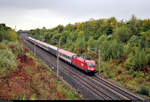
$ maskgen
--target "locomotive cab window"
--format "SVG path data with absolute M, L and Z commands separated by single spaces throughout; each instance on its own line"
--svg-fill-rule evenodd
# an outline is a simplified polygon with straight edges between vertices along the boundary
M 95 67 L 95 64 L 93 63 L 88 63 L 89 67 Z

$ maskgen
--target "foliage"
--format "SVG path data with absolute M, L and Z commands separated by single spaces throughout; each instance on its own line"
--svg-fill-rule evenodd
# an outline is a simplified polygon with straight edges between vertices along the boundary
M 104 59 L 105 60 L 116 59 L 120 59 L 122 56 L 123 52 L 123 48 L 122 44 L 117 42 L 116 40 L 111 40 L 113 41 L 106 41 L 102 43 L 101 52 L 103 54 L 101 54 Z
M 38 59 L 33 57 L 33 56 L 28 50 L 18 43 L 16 42 L 8 42 L 7 48 L 0 49 L 0 83 L 0 99 L 2 100 L 6 99 L 13 100 L 17 99 L 22 100 L 40 100 L 47 99 L 51 100 L 58 99 L 82 99 L 79 95 L 75 94 L 70 88 L 59 80 L 56 76 L 52 74 L 48 67 L 42 63 Z
M 142 84 L 138 92 L 139 93 L 145 95 L 147 95 L 148 97 L 149 93 L 149 88 L 148 88 L 143 85 Z
M 9 41 L 8 46 L 12 51 L 14 55 L 15 54 L 17 57 L 20 53 L 21 54 L 25 53 L 25 51 L 21 45 L 17 42 L 10 42 Z
M 149 77 L 146 75 L 149 75 L 150 71 L 150 19 L 138 19 L 133 15 L 128 21 L 120 20 L 122 21 L 117 21 L 115 17 L 110 18 L 106 19 L 102 19 L 94 20 L 96 19 L 91 19 L 88 21 L 84 22 L 80 22 L 73 24 L 69 24 L 65 26 L 59 25 L 56 27 L 48 29 L 43 28 L 41 29 L 34 29 L 26 32 L 30 34 L 34 37 L 38 39 L 44 38 L 45 42 L 49 43 L 53 45 L 58 46 L 58 42 L 55 42 L 59 40 L 62 42 L 60 44 L 62 48 L 66 49 L 70 51 L 78 54 L 83 56 L 83 55 L 93 59 L 93 60 L 98 61 L 97 53 L 97 49 L 100 48 L 101 62 L 101 74 L 110 78 L 118 80 L 126 86 L 134 89 L 137 91 L 139 87 L 138 82 L 139 84 L 138 80 L 144 83 L 144 78 L 146 77 L 149 84 Z M 119 65 L 112 67 L 105 64 L 106 65 L 103 64 L 108 62 L 114 65 Z M 93 55 L 96 55 L 95 59 Z M 103 60 L 105 62 L 102 64 Z M 143 79 L 139 79 L 139 78 L 143 78 Z M 58 95 L 59 97 L 59 92 Z
M 2 68 L 0 71 L 0 75 L 5 76 L 6 74 L 7 73 L 14 70 L 16 67 L 17 66 L 16 59 L 15 55 L 9 50 L 7 49 L 4 49 L 0 50 L 0 68 Z
M 0 24 L 0 43 L 2 40 L 15 41 L 18 39 L 18 37 L 15 31 L 9 27 L 8 27 L 4 24 Z
M 130 37 L 132 33 L 131 32 L 129 28 L 125 26 L 120 26 L 122 27 L 117 27 L 114 29 L 114 33 L 113 34 L 114 38 L 119 40 L 123 42 L 127 42 L 127 41 Z
M 51 44 L 58 45 L 58 42 L 60 38 L 61 44 L 61 48 L 64 48 L 69 50 L 80 55 L 85 55 L 89 52 L 91 51 L 95 53 L 96 54 L 97 53 L 97 49 L 100 48 L 101 52 L 101 56 L 105 61 L 114 60 L 118 60 L 119 63 L 123 62 L 129 70 L 130 69 L 136 69 L 140 71 L 148 72 L 148 67 L 150 67 L 150 51 L 148 50 L 150 47 L 150 29 L 149 24 L 150 26 L 150 20 L 148 19 L 143 20 L 139 19 L 137 19 L 133 14 L 131 18 L 131 19 L 127 21 L 117 21 L 115 17 L 112 17 L 108 19 L 97 19 L 99 20 L 92 19 L 88 21 L 84 22 L 80 22 L 73 24 L 69 24 L 65 26 L 59 25 L 56 27 L 49 29 L 44 28 L 27 31 L 29 33 L 34 37 L 39 39 L 44 38 L 45 41 Z
M 7 45 L 5 44 L 6 43 L 0 42 L 0 49 L 6 49 L 7 47 Z
M 92 58 L 96 61 L 98 61 L 97 53 L 97 49 L 100 48 L 101 56 L 101 74 L 107 77 L 107 78 L 111 78 L 121 82 L 123 84 L 129 88 L 134 89 L 137 91 L 139 88 L 141 83 L 147 83 L 145 82 L 149 83 L 144 85 L 149 87 L 150 83 L 149 84 L 150 80 L 149 76 L 150 70 L 150 19 L 138 19 L 133 15 L 128 21 L 124 21 L 124 20 L 117 21 L 115 17 L 110 18 L 106 19 L 102 19 L 94 20 L 96 19 L 91 19 L 88 21 L 84 22 L 80 22 L 73 24 L 69 24 L 65 26 L 59 25 L 56 27 L 48 29 L 44 28 L 40 29 L 34 29 L 29 31 L 25 31 L 26 32 L 30 34 L 34 37 L 41 40 L 56 46 L 58 46 L 58 42 L 55 42 L 59 40 L 62 42 L 60 44 L 62 48 L 66 49 L 77 54 L 87 56 L 90 58 Z M 56 94 L 60 97 L 62 97 L 59 92 Z M 93 55 L 97 55 L 94 59 Z M 20 31 L 20 32 L 24 32 L 24 31 Z M 54 98 L 57 99 L 57 97 Z
M 125 63 L 128 68 L 131 69 L 129 68 L 140 71 L 144 71 L 146 67 L 147 66 L 149 61 L 149 56 L 150 58 L 149 54 L 146 54 L 144 50 L 145 49 L 135 48 L 135 51 L 130 53 L 128 56 L 126 63 Z

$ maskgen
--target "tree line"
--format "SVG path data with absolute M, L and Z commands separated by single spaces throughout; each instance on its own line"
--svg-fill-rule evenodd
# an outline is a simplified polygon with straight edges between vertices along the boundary
M 13 28 L 8 27 L 4 24 L 2 24 L 4 23 L 0 24 L 0 42 L 4 41 L 2 40 L 12 41 L 16 41 L 18 39 L 17 32 L 16 34 L 15 30 L 11 29 Z
M 97 51 L 96 49 L 100 48 L 101 52 L 101 57 L 103 61 L 105 61 L 116 60 L 118 64 L 121 63 L 129 70 L 134 71 L 140 71 L 147 72 L 150 68 L 150 19 L 137 19 L 134 15 L 127 21 L 123 21 L 123 20 L 119 21 L 114 17 L 108 18 L 110 19 L 100 19 L 96 20 L 92 19 L 88 21 L 84 22 L 80 22 L 73 24 L 69 24 L 65 26 L 61 25 L 59 25 L 55 28 L 47 29 L 44 27 L 41 29 L 33 29 L 29 31 L 26 31 L 34 37 L 41 40 L 46 42 L 57 46 L 59 44 L 55 41 L 58 41 L 60 39 L 61 43 L 61 47 L 68 50 L 78 54 L 80 54 L 86 57 L 94 57 L 89 54 L 91 54 Z M 97 60 L 97 53 L 94 60 L 98 61 Z

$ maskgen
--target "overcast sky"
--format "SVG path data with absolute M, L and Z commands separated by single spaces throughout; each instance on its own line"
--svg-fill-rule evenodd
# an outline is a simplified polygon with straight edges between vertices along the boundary
M 0 0 L 0 23 L 4 23 L 8 26 L 15 28 L 15 25 L 17 30 L 22 29 L 22 30 L 46 27 L 47 28 L 51 28 L 61 24 L 65 25 L 69 23 L 73 23 L 77 22 L 86 21 L 90 19 L 91 18 L 97 19 L 104 18 L 115 17 L 119 20 L 123 19 L 127 20 L 132 17 L 130 16 L 133 14 L 138 18 L 142 19 L 149 18 L 150 18 L 150 0 Z

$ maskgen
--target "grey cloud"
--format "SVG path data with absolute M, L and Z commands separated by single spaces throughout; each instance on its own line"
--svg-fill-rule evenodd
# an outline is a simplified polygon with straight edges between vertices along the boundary
M 146 13 L 150 10 L 150 5 L 149 7 L 150 1 L 148 0 L 0 0 L 0 8 L 8 8 L 25 9 L 48 9 L 56 12 L 61 13 L 65 15 L 79 16 L 85 16 L 93 14 L 98 15 L 108 15 L 115 16 L 116 14 L 122 16 L 120 15 L 129 14 L 127 15 L 137 13 L 137 15 L 143 12 L 147 12 Z
M 150 0 L 0 0 L 0 22 L 4 20 L 8 22 L 8 23 L 12 25 L 16 23 L 14 22 L 18 22 L 15 24 L 19 24 L 23 26 L 26 26 L 27 22 L 29 22 L 27 18 L 31 15 L 27 15 L 33 13 L 33 15 L 31 16 L 37 17 L 35 16 L 34 15 L 35 11 L 39 14 L 41 18 L 41 23 L 44 18 L 40 10 L 45 11 L 49 11 L 45 13 L 49 13 L 47 19 L 56 17 L 61 18 L 63 23 L 67 24 L 69 22 L 75 22 L 88 20 L 91 18 L 95 18 L 95 19 L 112 17 L 113 16 L 117 18 L 118 19 L 125 19 L 129 18 L 133 14 L 139 18 L 143 19 L 144 18 L 150 18 L 150 12 L 149 14 L 150 8 L 149 3 L 150 5 Z M 37 25 L 35 24 L 34 24 L 35 26 Z

